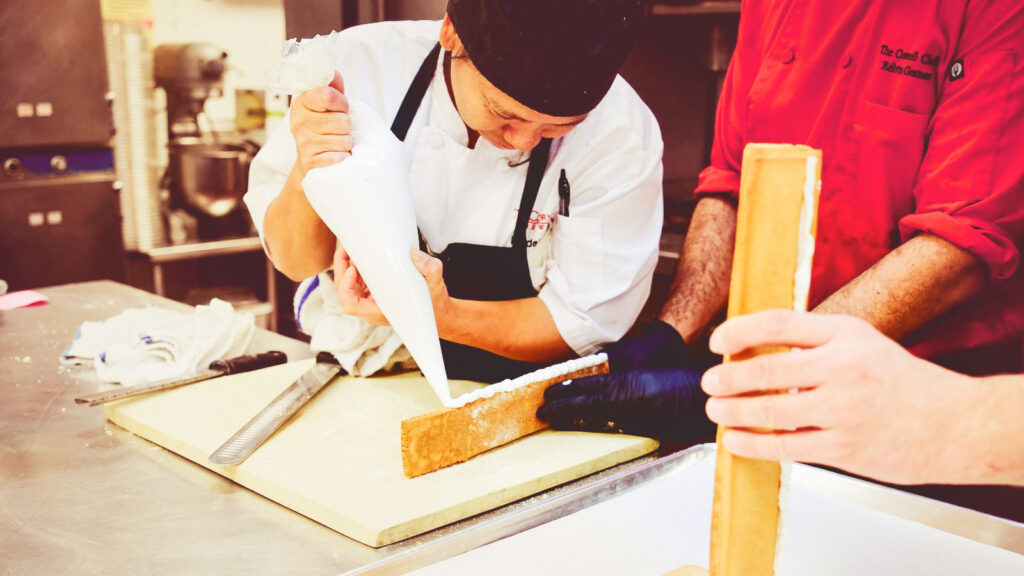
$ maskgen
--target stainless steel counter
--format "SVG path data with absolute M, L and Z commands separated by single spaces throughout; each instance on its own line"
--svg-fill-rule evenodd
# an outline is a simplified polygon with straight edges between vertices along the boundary
M 188 306 L 113 282 L 92 282 L 41 289 L 51 301 L 43 306 L 0 312 L 0 573 L 19 574 L 282 574 L 323 574 L 368 569 L 373 573 L 395 573 L 447 557 L 489 540 L 476 535 L 494 520 L 653 459 L 649 457 L 620 466 L 548 492 L 387 547 L 373 549 L 337 533 L 106 421 L 102 410 L 74 404 L 74 395 L 97 390 L 100 384 L 92 367 L 64 367 L 57 360 L 83 320 L 103 320 L 125 309 L 149 305 L 188 310 Z M 306 344 L 259 329 L 255 341 L 259 349 L 280 349 L 294 359 L 311 356 Z
M 187 306 L 112 282 L 91 282 L 41 289 L 51 300 L 45 305 L 0 313 L 0 573 L 22 574 L 200 573 L 218 567 L 217 572 L 281 571 L 280 560 L 306 557 L 319 567 L 334 566 L 331 542 L 337 535 L 107 422 L 102 410 L 74 404 L 74 395 L 97 390 L 100 384 L 91 366 L 66 367 L 57 360 L 83 320 L 103 320 L 127 308 L 151 305 L 187 310 Z M 308 345 L 259 329 L 254 343 L 262 349 L 281 349 L 292 359 L 311 356 Z
M 83 320 L 103 320 L 127 308 L 150 305 L 187 310 L 185 305 L 112 282 L 92 282 L 41 289 L 51 299 L 47 305 L 0 313 L 0 574 L 322 574 L 327 573 L 398 574 L 450 557 L 566 515 L 686 467 L 689 460 L 706 446 L 670 456 L 641 458 L 498 509 L 383 548 L 374 549 L 343 536 L 106 421 L 102 410 L 74 404 L 73 396 L 98 389 L 99 382 L 91 367 L 63 367 L 57 360 Z M 831 474 L 817 489 L 835 498 L 860 503 L 921 524 L 1015 552 L 1024 554 L 1024 526 L 851 479 Z M 312 355 L 304 343 L 258 329 L 255 342 L 258 349 L 280 349 L 294 360 Z

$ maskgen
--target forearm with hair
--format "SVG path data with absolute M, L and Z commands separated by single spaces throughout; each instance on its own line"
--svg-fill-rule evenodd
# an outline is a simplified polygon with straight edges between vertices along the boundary
M 867 270 L 826 299 L 813 310 L 818 313 L 847 314 L 862 317 L 892 339 L 899 340 L 978 293 L 986 284 L 986 267 L 972 254 L 932 234 L 922 234 L 909 240 L 888 254 Z
M 736 231 L 736 208 L 730 200 L 714 197 L 706 197 L 699 201 L 692 217 L 668 300 L 662 308 L 660 318 L 678 331 L 686 342 L 690 343 L 704 332 L 710 322 L 724 307 L 727 301 Z

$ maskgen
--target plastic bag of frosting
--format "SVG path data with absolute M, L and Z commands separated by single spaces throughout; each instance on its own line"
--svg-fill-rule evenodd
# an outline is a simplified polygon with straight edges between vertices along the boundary
M 408 169 L 402 163 L 402 145 L 379 116 L 365 103 L 349 100 L 353 142 L 352 156 L 334 165 L 310 170 L 303 180 L 303 188 L 312 207 L 345 248 L 382 312 L 396 332 L 443 403 L 449 406 L 451 399 L 432 304 L 426 282 L 411 260 L 412 251 L 418 247 L 415 216 L 407 178 Z M 330 48 L 331 36 L 319 36 L 308 40 L 288 42 L 284 56 L 272 71 L 271 89 L 293 94 L 330 84 L 335 68 Z
M 274 91 L 295 96 L 312 89 L 329 85 L 333 78 L 336 66 L 331 45 L 337 32 L 333 32 L 328 35 L 318 35 L 305 40 L 290 39 L 285 41 L 280 59 L 273 64 L 269 72 L 268 89 Z

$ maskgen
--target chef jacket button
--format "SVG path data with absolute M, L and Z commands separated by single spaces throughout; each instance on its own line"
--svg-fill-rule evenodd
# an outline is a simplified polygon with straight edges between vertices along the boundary
M 844 54 L 843 58 L 842 59 L 842 68 L 845 69 L 849 68 L 851 65 L 853 60 L 851 55 L 849 54 Z
M 789 48 L 784 52 L 781 60 L 783 64 L 788 64 L 792 63 L 795 59 L 795 52 L 793 48 Z
M 433 148 L 437 149 L 441 149 L 444 145 L 442 136 L 439 134 L 434 134 L 431 139 L 430 143 Z

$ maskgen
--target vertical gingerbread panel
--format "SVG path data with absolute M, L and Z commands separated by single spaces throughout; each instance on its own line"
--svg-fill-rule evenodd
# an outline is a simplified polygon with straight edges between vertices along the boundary
M 808 147 L 776 144 L 750 144 L 744 150 L 737 220 L 736 241 L 728 307 L 728 317 L 774 308 L 792 309 L 795 302 L 806 301 L 806 284 L 800 283 L 801 294 L 795 295 L 797 269 L 801 258 L 810 258 L 805 250 L 797 250 L 802 238 L 812 242 L 820 179 L 821 152 Z M 719 445 L 717 457 L 711 532 L 710 571 L 713 576 L 769 576 L 773 574 L 779 522 L 780 463 L 736 457 Z M 752 355 L 776 352 L 781 349 L 766 347 L 746 353 Z M 719 428 L 719 443 L 726 428 Z

